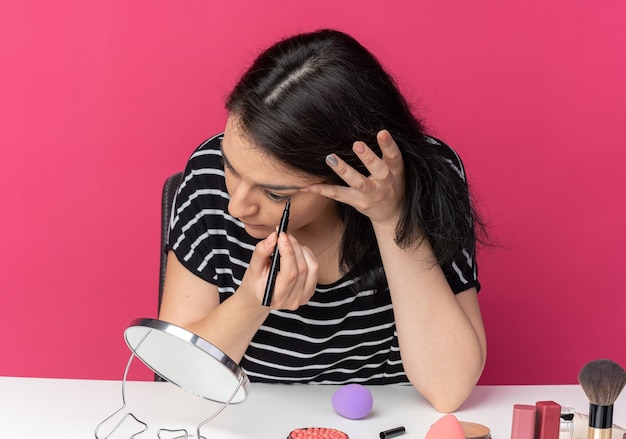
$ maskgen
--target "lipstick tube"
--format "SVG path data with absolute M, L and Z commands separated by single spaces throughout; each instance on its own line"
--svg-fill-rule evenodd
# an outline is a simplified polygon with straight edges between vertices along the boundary
M 559 439 L 560 424 L 561 406 L 553 401 L 539 401 L 535 404 L 536 410 L 536 418 L 535 439 Z
M 515 404 L 513 408 L 513 415 L 512 424 L 511 439 L 535 439 L 536 408 L 532 405 L 520 404 Z

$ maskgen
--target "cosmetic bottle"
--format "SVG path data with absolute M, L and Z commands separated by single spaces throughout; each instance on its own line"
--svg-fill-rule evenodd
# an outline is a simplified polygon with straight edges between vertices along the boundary
M 561 409 L 560 422 L 559 439 L 572 439 L 574 431 L 574 415 L 575 411 L 572 407 L 562 406 Z

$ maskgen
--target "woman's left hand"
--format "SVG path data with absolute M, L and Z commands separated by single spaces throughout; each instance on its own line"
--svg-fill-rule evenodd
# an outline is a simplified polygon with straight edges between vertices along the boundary
M 327 156 L 326 161 L 336 174 L 346 182 L 348 186 L 343 186 L 323 184 L 316 184 L 305 187 L 303 191 L 318 193 L 328 198 L 350 205 L 368 217 L 374 224 L 395 226 L 401 211 L 405 194 L 405 177 L 403 159 L 397 144 L 387 130 L 381 130 L 377 135 L 377 141 L 382 152 L 382 157 L 378 157 L 363 141 L 355 141 L 352 149 L 371 174 L 366 176 L 357 171 L 334 154 Z

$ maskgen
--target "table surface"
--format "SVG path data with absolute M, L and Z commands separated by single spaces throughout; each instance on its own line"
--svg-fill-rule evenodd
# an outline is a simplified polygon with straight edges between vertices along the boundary
M 368 386 L 373 395 L 374 407 L 368 416 L 359 420 L 352 420 L 341 417 L 332 409 L 331 398 L 337 386 L 315 385 L 281 385 L 252 383 L 247 401 L 226 407 L 222 413 L 202 427 L 201 434 L 207 438 L 233 439 L 250 438 L 284 439 L 292 429 L 304 427 L 328 427 L 342 430 L 352 439 L 378 438 L 381 431 L 400 426 L 406 427 L 406 434 L 401 438 L 423 438 L 432 424 L 444 415 L 434 410 L 411 386 Z M 94 438 L 96 426 L 122 406 L 122 381 L 110 381 L 34 378 L 0 377 L 0 438 Z M 197 426 L 219 409 L 222 405 L 192 395 L 167 382 L 127 381 L 125 385 L 126 407 L 101 428 L 97 437 L 103 439 L 128 411 L 150 427 L 137 438 L 172 438 L 177 435 L 164 431 L 158 434 L 160 428 L 172 430 L 185 429 L 195 436 Z M 494 439 L 510 438 L 513 404 L 534 404 L 538 401 L 552 400 L 562 405 L 568 405 L 583 413 L 588 413 L 588 401 L 580 385 L 559 385 L 555 386 L 478 386 L 455 415 L 460 420 L 482 424 L 490 428 Z M 142 428 L 129 417 L 110 437 L 115 438 L 129 437 Z M 615 405 L 614 422 L 622 425 L 626 425 L 626 397 L 621 394 Z

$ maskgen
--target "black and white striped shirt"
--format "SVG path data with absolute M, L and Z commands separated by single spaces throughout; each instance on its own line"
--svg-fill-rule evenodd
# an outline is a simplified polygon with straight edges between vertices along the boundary
M 255 335 L 240 364 L 253 382 L 343 384 L 349 382 L 373 384 L 408 383 L 400 356 L 392 304 L 388 290 L 360 290 L 354 287 L 356 280 L 348 274 L 334 284 L 317 286 L 315 294 L 307 304 L 292 312 L 273 310 Z M 242 223 L 228 213 L 227 207 L 229 199 L 224 180 L 223 164 L 220 151 L 221 134 L 206 141 L 198 147 L 189 160 L 173 209 L 168 247 L 186 268 L 208 282 L 217 285 L 221 302 L 233 294 L 240 284 L 257 240 L 246 234 Z M 456 264 L 442 266 L 454 293 L 478 286 L 475 260 L 467 254 L 467 265 L 460 267 Z M 464 179 L 463 164 L 451 149 L 451 164 Z

